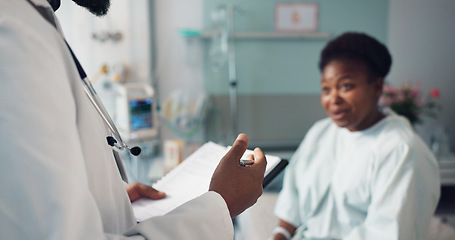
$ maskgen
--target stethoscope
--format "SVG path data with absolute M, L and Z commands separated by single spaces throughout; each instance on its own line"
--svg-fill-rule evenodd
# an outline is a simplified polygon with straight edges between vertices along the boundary
M 89 99 L 103 120 L 105 124 L 109 129 L 111 133 L 114 137 L 110 136 L 106 137 L 107 141 L 110 146 L 115 147 L 120 150 L 126 149 L 130 151 L 134 156 L 138 156 L 141 152 L 141 148 L 137 146 L 131 148 L 125 143 L 121 137 L 119 132 L 114 123 L 110 117 L 92 85 L 88 78 L 86 74 L 72 50 L 68 44 L 65 39 L 65 42 L 68 48 L 77 67 L 78 72 L 83 84 L 84 89 Z
M 83 83 L 84 89 L 89 99 L 103 120 L 105 124 L 109 129 L 111 133 L 114 137 L 110 136 L 106 137 L 107 141 L 110 146 L 115 147 L 120 150 L 126 149 L 130 151 L 134 156 L 138 156 L 141 152 L 141 148 L 137 146 L 130 148 L 126 144 L 121 137 L 120 134 L 111 118 L 104 107 L 91 83 L 82 67 L 66 40 L 63 38 L 70 52 L 75 63 L 80 77 Z M 45 8 L 36 6 L 31 0 L 27 0 L 38 12 L 38 13 L 57 29 L 57 26 L 53 18 Z

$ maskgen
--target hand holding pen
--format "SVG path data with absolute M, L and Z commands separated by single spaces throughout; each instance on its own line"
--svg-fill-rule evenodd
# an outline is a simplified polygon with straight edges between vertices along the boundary
M 252 165 L 254 164 L 254 160 L 252 159 L 241 159 L 239 164 L 243 167 L 247 167 Z M 248 156 L 252 156 L 254 155 L 250 155 Z
M 232 147 L 228 152 L 221 160 L 214 173 L 210 184 L 209 191 L 214 191 L 220 194 L 226 202 L 232 218 L 233 218 L 248 208 L 253 205 L 262 194 L 262 183 L 266 166 L 266 159 L 264 154 L 260 148 L 254 149 L 254 153 L 247 156 L 242 162 L 246 167 L 242 166 L 240 160 L 247 148 L 248 144 L 248 137 L 244 134 L 239 134 Z

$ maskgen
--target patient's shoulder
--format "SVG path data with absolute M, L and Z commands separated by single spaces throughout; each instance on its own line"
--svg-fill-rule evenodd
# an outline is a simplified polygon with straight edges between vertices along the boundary
M 418 137 L 415 133 L 413 128 L 409 122 L 404 117 L 397 115 L 391 115 L 386 117 L 378 135 L 379 141 L 389 142 L 393 142 L 410 143 L 417 137 Z
M 316 121 L 310 129 L 308 133 L 318 133 L 330 131 L 332 129 L 336 126 L 330 118 L 326 118 Z
M 388 116 L 387 121 L 384 125 L 378 137 L 376 144 L 376 150 L 378 154 L 384 158 L 391 159 L 390 155 L 394 155 L 409 156 L 414 159 L 427 159 L 431 158 L 431 152 L 428 147 L 420 137 L 414 130 L 410 123 L 405 118 L 401 116 L 396 115 L 394 116 Z

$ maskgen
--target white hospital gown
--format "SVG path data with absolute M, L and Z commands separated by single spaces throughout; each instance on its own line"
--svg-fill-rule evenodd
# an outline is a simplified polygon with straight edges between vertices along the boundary
M 434 157 L 423 142 L 415 133 L 407 120 L 393 113 L 389 113 L 385 118 L 366 130 L 353 132 L 337 126 L 329 119 L 320 120 L 312 127 L 292 158 L 285 174 L 284 184 L 276 205 L 275 214 L 280 218 L 298 227 L 294 239 L 391 239 L 410 240 L 425 239 L 430 220 L 439 199 L 440 191 L 438 166 Z

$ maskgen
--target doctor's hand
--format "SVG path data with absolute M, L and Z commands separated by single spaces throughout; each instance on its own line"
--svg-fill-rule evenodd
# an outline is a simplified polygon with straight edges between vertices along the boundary
M 210 184 L 209 191 L 214 191 L 220 194 L 224 199 L 230 212 L 231 218 L 233 218 L 254 204 L 262 194 L 263 190 L 262 185 L 266 164 L 266 159 L 261 149 L 257 148 L 253 151 L 255 156 L 251 155 L 247 157 L 252 160 L 254 156 L 254 165 L 243 167 L 238 163 L 248 146 L 248 137 L 244 134 L 239 134 L 231 149 L 229 151 L 221 160 L 214 173 Z
M 140 198 L 144 197 L 152 199 L 160 199 L 165 197 L 167 195 L 163 192 L 161 192 L 151 187 L 141 183 L 135 183 L 127 184 L 126 186 L 126 190 L 130 199 L 131 203 L 132 202 Z

